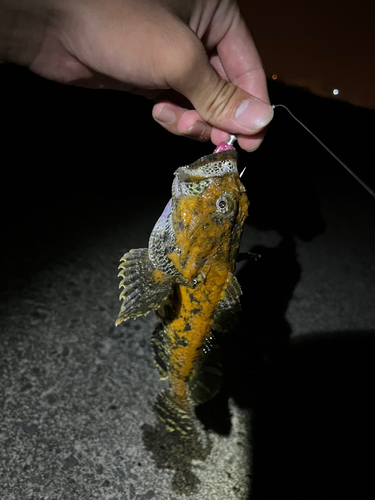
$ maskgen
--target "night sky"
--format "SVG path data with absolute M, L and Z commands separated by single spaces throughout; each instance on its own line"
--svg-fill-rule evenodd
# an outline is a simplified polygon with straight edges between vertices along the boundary
M 298 0 L 272 1 L 271 2 L 240 0 L 240 6 L 262 58 L 268 78 L 275 74 L 284 83 L 305 87 L 319 95 L 333 97 L 333 90 L 338 89 L 339 93 L 334 97 L 361 106 L 375 108 L 374 82 L 375 78 L 375 33 L 373 27 L 375 16 L 375 3 L 368 0 L 359 0 L 354 2 L 335 0 L 317 0 L 313 2 L 302 2 Z

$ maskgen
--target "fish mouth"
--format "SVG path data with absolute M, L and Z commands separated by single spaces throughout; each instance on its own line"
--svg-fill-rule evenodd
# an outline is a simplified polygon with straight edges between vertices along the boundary
M 216 177 L 220 177 L 228 173 L 238 173 L 237 166 L 237 152 L 233 150 L 228 150 L 220 153 L 207 155 L 199 159 L 192 164 L 180 167 L 174 173 L 179 182 L 195 182 Z
M 219 153 L 207 155 L 199 159 L 192 164 L 180 167 L 174 172 L 175 178 L 172 185 L 172 197 L 177 198 L 184 195 L 194 195 L 198 196 L 202 194 L 214 178 L 221 177 L 227 174 L 238 174 L 237 165 L 237 152 L 233 150 L 228 150 Z

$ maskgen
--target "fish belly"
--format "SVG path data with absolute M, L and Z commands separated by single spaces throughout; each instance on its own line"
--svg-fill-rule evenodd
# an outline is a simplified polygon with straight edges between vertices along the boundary
M 209 376 L 204 374 L 206 360 L 212 352 L 206 348 L 212 338 L 212 330 L 214 312 L 224 292 L 227 275 L 212 274 L 204 283 L 199 283 L 193 288 L 185 286 L 179 286 L 174 290 L 173 305 L 174 316 L 167 319 L 160 314 L 163 324 L 157 331 L 157 339 L 154 343 L 155 360 L 161 374 L 169 381 L 170 389 L 159 394 L 155 406 L 155 411 L 159 418 L 163 420 L 169 430 L 177 430 L 184 435 L 188 435 L 194 426 L 191 407 L 201 403 L 213 396 L 217 392 L 221 379 L 221 373 L 217 368 L 209 367 Z M 162 363 L 163 370 L 159 369 Z M 157 353 L 155 348 L 158 344 Z

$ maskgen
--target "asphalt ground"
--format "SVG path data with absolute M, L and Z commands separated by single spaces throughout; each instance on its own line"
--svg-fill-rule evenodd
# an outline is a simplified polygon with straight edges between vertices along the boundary
M 224 368 L 224 383 L 221 395 L 197 410 L 198 437 L 186 442 L 163 430 L 151 409 L 158 392 L 164 387 L 153 364 L 149 338 L 157 321 L 154 314 L 114 327 L 119 308 L 117 268 L 120 257 L 129 249 L 147 246 L 149 233 L 168 200 L 174 169 L 212 151 L 212 145 L 195 143 L 166 134 L 150 118 L 151 104 L 144 99 L 117 92 L 86 90 L 45 81 L 20 68 L 1 65 L 2 136 L 0 286 L 0 419 L 1 500 L 77 499 L 124 500 L 157 499 L 262 500 L 284 496 L 290 499 L 374 498 L 374 423 L 375 245 L 375 200 L 323 149 L 279 107 L 261 149 L 251 154 L 241 153 L 241 164 L 248 166 L 243 178 L 251 203 L 241 249 L 261 254 L 261 260 L 240 262 L 236 274 L 243 288 L 241 326 L 221 340 Z M 271 102 L 285 104 L 374 189 L 373 112 L 270 82 Z

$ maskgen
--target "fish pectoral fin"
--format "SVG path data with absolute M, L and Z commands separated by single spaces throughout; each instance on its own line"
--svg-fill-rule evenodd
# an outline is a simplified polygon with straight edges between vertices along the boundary
M 241 311 L 240 297 L 242 293 L 241 288 L 235 276 L 230 274 L 222 296 L 218 304 L 215 309 L 213 317 L 214 322 L 212 328 L 214 330 L 221 332 L 229 331 L 238 321 L 239 314 Z
M 157 309 L 167 297 L 170 291 L 173 281 L 173 277 L 162 271 L 154 267 L 149 258 L 148 249 L 143 248 L 131 250 L 123 256 L 121 260 L 119 276 L 123 278 L 120 284 L 123 289 L 120 295 L 120 300 L 123 300 L 121 307 L 120 312 L 116 321 L 116 325 L 131 318 L 136 318 L 147 314 L 152 310 Z

